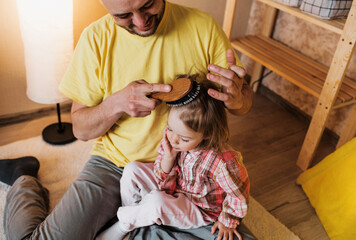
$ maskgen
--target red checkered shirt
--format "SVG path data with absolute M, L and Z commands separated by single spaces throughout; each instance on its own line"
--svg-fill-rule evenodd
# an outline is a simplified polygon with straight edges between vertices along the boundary
M 185 194 L 195 205 L 199 206 L 206 219 L 210 221 L 219 221 L 225 226 L 229 228 L 236 228 L 241 218 L 245 216 L 247 212 L 250 185 L 246 169 L 243 164 L 241 154 L 233 150 L 226 150 L 219 153 L 210 150 L 183 152 L 178 154 L 176 163 L 168 174 L 163 171 L 161 167 L 161 162 L 164 151 L 161 144 L 158 151 L 159 154 L 155 162 L 154 171 L 160 189 L 170 194 L 179 193 Z

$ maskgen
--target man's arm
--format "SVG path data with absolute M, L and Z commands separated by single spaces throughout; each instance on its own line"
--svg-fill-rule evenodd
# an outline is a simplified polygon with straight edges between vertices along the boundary
M 209 95 L 215 98 L 224 102 L 226 107 L 232 114 L 237 115 L 244 115 L 251 109 L 252 105 L 253 95 L 253 91 L 245 80 L 243 76 L 247 73 L 243 68 L 235 65 L 236 61 L 235 57 L 233 53 L 232 49 L 228 49 L 226 55 L 229 68 L 226 69 L 217 65 L 211 64 L 208 66 L 208 70 L 212 73 L 207 74 L 207 78 L 212 81 L 221 85 L 223 90 L 220 92 L 209 88 Z
M 241 94 L 242 96 L 240 101 L 242 102 L 242 107 L 238 109 L 229 109 L 228 107 L 229 112 L 235 115 L 243 115 L 247 113 L 248 113 L 252 106 L 253 100 L 253 92 L 251 88 L 244 78 L 243 80 L 243 84 L 241 90 Z
M 85 141 L 99 137 L 105 134 L 124 113 L 125 113 L 133 117 L 144 117 L 150 114 L 161 102 L 152 98 L 147 98 L 147 94 L 153 92 L 170 92 L 170 86 L 162 84 L 149 84 L 143 80 L 139 80 L 131 83 L 121 90 L 113 94 L 96 106 L 92 107 L 86 106 L 74 101 L 72 105 L 71 114 L 74 135 L 79 139 Z
M 104 102 L 94 107 L 88 107 L 73 101 L 72 105 L 71 114 L 72 121 L 73 127 L 73 132 L 76 138 L 85 141 L 96 138 L 105 134 L 117 120 L 121 117 L 122 113 L 117 113 L 116 115 L 111 111 L 106 111 L 106 105 Z

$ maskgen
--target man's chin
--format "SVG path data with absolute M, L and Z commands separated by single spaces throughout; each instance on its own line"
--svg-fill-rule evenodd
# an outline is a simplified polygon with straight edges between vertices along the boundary
M 149 29 L 151 30 L 144 31 L 140 31 L 134 30 L 133 33 L 139 36 L 144 37 L 148 37 L 154 34 L 156 30 L 157 29 Z
M 131 27 L 127 27 L 126 30 L 133 34 L 143 37 L 147 37 L 153 35 L 156 31 L 158 27 L 159 21 L 158 22 L 157 17 L 152 17 L 151 20 L 151 24 L 150 22 L 151 28 L 150 28 L 146 30 L 141 30 L 136 28 L 138 27 L 135 26 Z
M 137 35 L 142 37 L 146 37 L 150 36 L 154 34 L 157 28 L 152 28 L 148 30 L 144 31 L 140 31 L 135 29 L 124 27 L 122 27 L 132 34 Z

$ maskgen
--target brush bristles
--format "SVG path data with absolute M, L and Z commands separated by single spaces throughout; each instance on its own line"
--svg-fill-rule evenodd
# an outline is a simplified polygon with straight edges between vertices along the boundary
M 198 95 L 200 91 L 200 86 L 198 82 L 194 81 L 193 80 L 193 85 L 191 91 L 184 96 L 182 98 L 175 101 L 170 102 L 166 102 L 167 105 L 173 107 L 177 107 L 185 105 L 193 101 Z

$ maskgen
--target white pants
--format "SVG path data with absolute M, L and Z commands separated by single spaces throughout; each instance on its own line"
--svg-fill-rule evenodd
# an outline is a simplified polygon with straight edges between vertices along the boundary
M 211 223 L 211 221 L 206 220 L 198 207 L 191 202 L 183 193 L 177 193 L 173 195 L 167 194 L 163 191 L 159 191 L 155 178 L 153 170 L 153 163 L 148 163 L 132 162 L 125 166 L 123 175 L 120 182 L 122 203 L 122 207 L 119 207 L 117 214 L 121 226 L 125 228 L 124 230 L 130 231 L 136 228 L 147 226 L 154 224 L 160 224 L 177 227 L 182 229 L 197 228 Z

